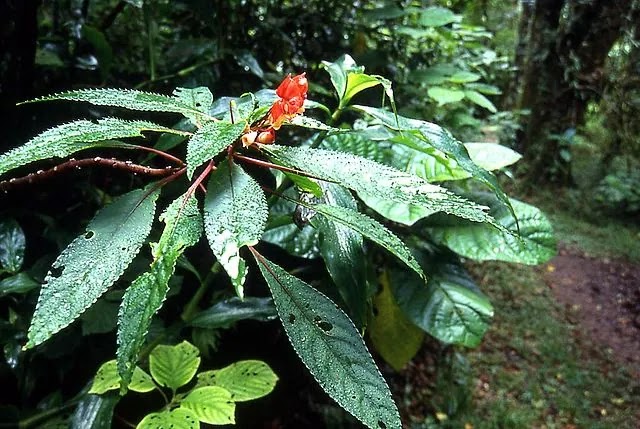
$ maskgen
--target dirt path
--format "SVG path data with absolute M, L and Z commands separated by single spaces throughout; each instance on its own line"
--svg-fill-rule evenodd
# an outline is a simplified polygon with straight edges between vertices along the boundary
M 640 378 L 640 264 L 632 264 L 621 260 L 601 259 L 590 257 L 578 250 L 572 248 L 561 246 L 559 254 L 545 266 L 545 279 L 558 301 L 566 306 L 571 321 L 580 325 L 582 333 L 590 337 L 593 343 L 600 344 L 613 361 L 626 365 L 632 372 L 636 378 Z

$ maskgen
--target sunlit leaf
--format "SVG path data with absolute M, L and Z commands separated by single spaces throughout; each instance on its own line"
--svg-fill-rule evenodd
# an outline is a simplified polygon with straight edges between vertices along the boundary
M 154 380 L 161 385 L 168 387 L 174 390 L 188 383 L 194 376 L 200 364 L 201 359 L 197 348 L 188 342 L 184 341 L 174 346 L 160 345 L 154 348 L 149 357 L 149 366 L 151 374 Z
M 146 415 L 140 423 L 136 427 L 136 429 L 165 429 L 169 428 L 174 429 L 199 429 L 200 425 L 198 419 L 193 412 L 184 408 L 177 408 L 170 411 L 163 411 Z
M 202 422 L 214 425 L 226 425 L 235 423 L 235 408 L 236 406 L 231 394 L 228 390 L 218 386 L 207 386 L 193 389 L 181 402 L 180 408 L 188 410 Z
M 88 393 L 93 394 L 103 394 L 108 391 L 119 389 L 121 381 L 120 377 L 117 371 L 117 365 L 116 360 L 111 360 L 101 365 L 97 372 L 91 387 Z M 138 392 L 148 392 L 156 388 L 150 375 L 145 372 L 136 365 L 129 387 L 130 390 Z
M 197 377 L 198 381 L 196 387 L 211 386 L 218 386 L 223 388 L 230 392 L 232 400 L 236 402 L 248 401 L 262 397 L 270 393 L 274 388 L 278 380 L 277 376 L 267 364 L 261 361 L 253 360 L 239 361 L 219 370 L 206 371 L 199 373 Z
M 427 94 L 433 99 L 441 106 L 449 103 L 453 103 L 461 101 L 465 97 L 465 93 L 462 90 L 445 88 L 444 87 L 433 86 L 428 89 Z

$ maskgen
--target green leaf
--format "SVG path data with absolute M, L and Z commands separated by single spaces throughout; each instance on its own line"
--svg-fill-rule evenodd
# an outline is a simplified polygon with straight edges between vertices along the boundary
M 451 157 L 434 148 L 427 147 L 421 140 L 411 133 L 405 133 L 402 135 L 396 136 L 392 140 L 391 154 L 389 164 L 403 171 L 414 174 L 426 180 L 431 183 L 434 182 L 460 180 L 470 177 L 470 174 L 459 166 L 457 162 Z
M 218 386 L 225 389 L 231 393 L 232 400 L 236 402 L 241 402 L 256 399 L 267 395 L 273 390 L 278 380 L 277 376 L 265 362 L 254 360 L 245 360 L 236 362 L 219 370 L 207 371 L 197 374 L 198 381 L 196 387 L 209 386 Z
M 410 226 L 419 220 L 424 218 L 434 213 L 435 212 L 416 205 L 391 201 L 380 198 L 374 195 L 364 194 L 360 194 L 359 196 L 364 203 L 382 216 L 392 221 L 402 224 Z
M 370 428 L 401 429 L 401 421 L 387 385 L 374 363 L 360 335 L 351 321 L 331 300 L 302 281 L 292 276 L 278 266 L 260 256 L 256 256 L 261 271 L 273 295 L 277 310 L 286 332 L 294 348 L 311 373 L 325 391 L 342 407 Z
M 138 8 L 142 8 L 144 0 L 124 0 L 128 3 Z
M 459 166 L 471 174 L 475 179 L 480 181 L 486 185 L 493 191 L 503 204 L 507 206 L 514 217 L 515 215 L 509 199 L 500 186 L 496 178 L 493 174 L 478 166 L 472 161 L 464 145 L 458 141 L 447 131 L 437 125 L 424 121 L 402 117 L 385 110 L 364 106 L 354 106 L 355 108 L 368 114 L 379 120 L 386 126 L 397 131 L 410 130 L 418 131 L 418 135 L 423 144 L 413 148 L 429 153 L 434 148 L 455 159 Z
M 312 205 L 312 207 L 317 213 L 327 217 L 334 221 L 345 225 L 385 248 L 419 275 L 424 278 L 424 274 L 420 266 L 404 243 L 393 233 L 377 221 L 361 213 L 346 207 L 334 206 L 323 204 Z
M 115 118 L 104 118 L 94 122 L 82 120 L 60 125 L 44 132 L 33 138 L 25 144 L 0 155 L 0 175 L 17 168 L 35 161 L 52 158 L 63 158 L 82 150 L 99 147 L 119 147 L 128 148 L 129 145 L 106 140 L 130 137 L 143 137 L 142 131 L 149 131 L 173 133 L 180 133 L 180 132 L 145 121 L 128 121 Z
M 24 272 L 19 273 L 1 280 L 0 281 L 0 297 L 5 295 L 14 293 L 18 294 L 22 294 L 34 289 L 40 286 L 40 283 L 36 282 L 30 275 Z
M 43 342 L 75 320 L 79 315 L 96 301 L 121 275 L 140 249 L 150 231 L 155 211 L 155 203 L 159 192 L 148 193 L 146 189 L 139 189 L 128 193 L 118 198 L 111 204 L 100 211 L 88 225 L 85 232 L 74 240 L 55 261 L 45 279 L 29 330 L 27 348 L 33 347 Z
M 275 227 L 270 227 L 263 233 L 262 241 L 276 245 L 282 248 L 292 255 L 303 258 L 312 259 L 320 256 L 319 241 L 318 233 L 316 229 L 308 225 L 300 229 L 292 221 L 290 216 L 285 218 L 279 218 L 286 220 L 286 224 Z
M 473 162 L 483 169 L 490 171 L 497 170 L 506 167 L 515 163 L 521 159 L 522 155 L 515 151 L 505 146 L 494 143 L 474 142 L 476 143 L 466 143 L 464 144 Z
M 202 232 L 202 219 L 198 209 L 197 201 L 193 196 L 185 202 L 185 195 L 175 199 L 162 215 L 160 219 L 165 222 L 165 228 L 158 242 L 152 245 L 153 261 L 148 271 L 137 278 L 126 291 L 121 304 L 118 319 L 118 348 L 117 353 L 118 371 L 122 379 L 123 390 L 128 384 L 153 316 L 162 305 L 167 293 L 169 280 L 173 274 L 178 259 L 187 247 L 191 246 L 198 242 Z
M 13 273 L 17 273 L 22 267 L 24 260 L 24 255 L 26 243 L 24 233 L 18 223 L 12 219 L 0 220 L 0 275 L 3 271 Z
M 165 429 L 169 428 L 174 429 L 199 429 L 200 425 L 198 419 L 193 412 L 184 408 L 176 408 L 174 410 L 148 414 L 136 427 L 136 429 Z
M 482 83 L 476 83 L 478 82 L 465 85 L 466 88 L 475 90 L 481 93 L 488 95 L 499 95 L 503 92 L 499 88 L 495 86 Z
M 322 197 L 323 193 L 322 189 L 318 183 L 314 180 L 310 178 L 292 173 L 288 172 L 282 172 L 282 174 L 292 181 L 298 189 L 302 191 L 313 195 L 318 198 Z
M 84 396 L 77 406 L 72 416 L 68 427 L 71 429 L 108 429 L 112 428 L 112 421 L 114 409 L 120 398 L 118 395 L 112 394 L 99 396 L 90 394 Z
M 228 163 L 223 161 L 211 175 L 204 207 L 205 231 L 212 251 L 231 279 L 237 294 L 241 299 L 244 295 L 243 286 L 247 273 L 246 263 L 240 256 L 240 249 L 244 246 L 252 246 L 258 243 L 263 234 L 268 216 L 268 208 L 264 194 L 259 184 L 239 167 L 234 163 L 230 168 Z
M 243 300 L 237 297 L 233 297 L 221 301 L 215 304 L 211 307 L 198 313 L 194 317 L 189 323 L 192 326 L 202 328 L 212 328 L 229 327 L 239 321 L 248 319 L 262 321 L 273 320 L 277 315 L 273 302 L 271 298 L 245 297 Z
M 347 74 L 347 83 L 345 93 L 343 99 L 343 104 L 347 105 L 353 96 L 366 89 L 382 84 L 382 78 L 362 73 L 352 73 Z
M 326 137 L 321 144 L 321 148 L 326 149 L 350 153 L 365 158 L 382 163 L 384 163 L 386 157 L 379 143 L 361 134 L 353 132 L 347 133 L 336 134 Z
M 180 88 L 176 89 L 173 96 L 158 94 L 136 90 L 98 88 L 100 89 L 85 89 L 69 91 L 51 95 L 32 100 L 26 103 L 45 101 L 60 100 L 87 102 L 95 105 L 119 107 L 132 110 L 143 111 L 163 112 L 180 113 L 187 117 L 207 117 L 208 107 L 204 104 L 198 107 L 195 103 L 204 101 L 203 93 L 206 97 L 207 88 L 196 88 L 196 93 L 185 94 L 191 90 Z
M 234 124 L 229 122 L 221 121 L 215 122 L 208 122 L 192 136 L 188 143 L 186 160 L 187 164 L 187 177 L 191 179 L 196 168 L 217 155 L 227 147 L 235 142 L 243 133 L 246 126 L 244 122 Z
M 361 328 L 365 325 L 368 295 L 366 261 L 363 236 L 359 232 L 340 222 L 334 222 L 330 217 L 320 216 L 314 216 L 311 221 L 321 234 L 321 240 L 320 249 L 327 269 L 349 310 L 348 312 L 357 327 Z M 340 186 L 328 183 L 322 185 L 325 190 L 323 199 L 327 204 L 345 207 L 351 210 L 357 210 L 356 201 L 348 190 Z
M 364 194 L 371 195 L 390 201 L 407 204 L 413 204 L 432 212 L 442 211 L 474 221 L 492 223 L 493 219 L 484 212 L 485 208 L 458 196 L 441 187 L 430 184 L 423 179 L 357 156 L 345 153 L 324 150 L 299 147 L 289 147 L 274 145 L 265 146 L 260 147 L 285 165 L 305 171 L 325 180 L 339 183 L 343 186 L 356 191 L 360 195 Z
M 353 71 L 361 73 L 365 69 L 362 67 L 358 67 L 351 55 L 345 54 L 334 62 L 322 61 L 322 65 L 330 75 L 331 82 L 336 90 L 339 100 L 342 100 L 346 90 L 347 84 L 347 76 L 350 71 Z
M 193 378 L 200 364 L 201 359 L 197 348 L 188 342 L 184 341 L 174 346 L 160 345 L 154 348 L 150 355 L 149 364 L 151 375 L 156 382 L 173 390 L 185 385 Z
M 120 377 L 117 371 L 117 365 L 116 360 L 111 360 L 102 364 L 98 370 L 92 384 L 92 386 L 88 393 L 93 394 L 103 394 L 108 391 L 119 389 L 121 381 Z M 152 391 L 156 387 L 150 376 L 140 368 L 136 366 L 134 370 L 129 389 L 138 392 L 147 392 Z
M 298 115 L 289 120 L 284 123 L 284 125 L 289 126 L 296 126 L 310 129 L 314 129 L 324 131 L 328 131 L 337 132 L 341 131 L 340 129 L 327 125 L 320 121 L 310 117 L 302 115 Z
M 428 333 L 442 342 L 470 347 L 474 347 L 478 345 L 489 326 L 490 321 L 493 315 L 493 309 L 487 298 L 475 290 L 475 285 L 462 268 L 457 266 L 438 262 L 429 265 L 433 269 L 428 272 L 429 280 L 426 284 L 410 272 L 391 272 L 391 283 L 397 303 L 409 319 Z
M 372 319 L 368 325 L 368 332 L 374 347 L 386 362 L 390 364 L 396 371 L 401 370 L 416 354 L 424 341 L 424 332 L 415 325 L 409 321 L 395 301 L 389 282 L 389 276 L 386 272 L 381 275 L 380 281 L 381 291 L 374 297 L 373 304 L 374 310 Z
M 108 301 L 103 297 L 85 311 L 80 317 L 82 324 L 82 335 L 88 335 L 98 333 L 105 333 L 113 331 L 116 326 L 119 306 L 117 302 Z
M 493 113 L 497 113 L 497 110 L 493 103 L 487 98 L 479 92 L 471 90 L 464 90 L 464 96 L 471 101 L 476 104 L 488 110 Z
M 474 73 L 466 71 L 459 71 L 450 76 L 448 80 L 454 83 L 462 84 L 467 83 L 474 82 L 482 78 L 480 74 Z
M 510 199 L 520 225 L 519 234 L 510 212 L 494 198 L 486 194 L 477 196 L 481 201 L 490 205 L 492 214 L 496 219 L 508 232 L 490 227 L 486 228 L 476 224 L 468 223 L 453 219 L 434 219 L 429 230 L 433 239 L 461 255 L 476 260 L 498 260 L 533 265 L 540 264 L 546 262 L 556 254 L 556 244 L 551 224 L 541 211 L 535 207 L 514 199 Z
M 447 104 L 461 101 L 465 96 L 465 92 L 461 90 L 447 88 L 434 86 L 427 89 L 427 94 L 438 103 L 439 107 L 440 106 Z
M 422 13 L 419 21 L 421 25 L 428 27 L 438 27 L 446 25 L 454 22 L 458 22 L 461 20 L 461 16 L 454 13 L 450 10 L 446 8 L 437 6 L 433 6 L 425 9 Z
M 222 387 L 213 386 L 194 388 L 181 402 L 180 409 L 185 409 L 189 411 L 202 422 L 214 425 L 226 425 L 235 423 L 235 403 L 230 392 Z

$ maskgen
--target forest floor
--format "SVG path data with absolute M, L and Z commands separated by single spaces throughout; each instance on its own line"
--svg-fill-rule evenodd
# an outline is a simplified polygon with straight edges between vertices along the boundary
M 582 220 L 573 213 L 554 204 L 536 199 L 535 204 L 541 206 L 551 219 L 559 240 L 559 254 L 544 266 L 530 267 L 501 263 L 470 264 L 469 268 L 495 306 L 495 319 L 481 346 L 472 350 L 444 348 L 435 344 L 427 344 L 420 353 L 391 383 L 410 428 L 461 428 L 465 429 L 496 428 L 560 428 L 564 429 L 593 428 L 631 429 L 640 427 L 640 244 L 640 228 L 617 222 L 597 223 Z

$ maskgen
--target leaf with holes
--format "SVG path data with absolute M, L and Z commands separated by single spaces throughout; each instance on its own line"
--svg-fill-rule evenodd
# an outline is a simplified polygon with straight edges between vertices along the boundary
M 111 360 L 101 365 L 97 372 L 92 384 L 91 388 L 88 393 L 93 394 L 103 394 L 108 391 L 115 390 L 120 388 L 121 380 L 118 374 L 116 360 Z M 129 389 L 138 392 L 147 392 L 152 391 L 156 387 L 150 375 L 136 366 L 134 370 Z
M 230 122 L 220 121 L 215 122 L 208 122 L 192 136 L 188 143 L 186 160 L 187 164 L 187 177 L 191 179 L 196 168 L 217 155 L 227 147 L 232 144 L 242 135 L 247 123 L 242 122 L 234 124 Z
M 154 348 L 150 355 L 149 364 L 151 375 L 156 382 L 173 390 L 185 385 L 193 378 L 200 364 L 199 350 L 190 343 L 184 341 L 174 346 L 160 345 Z
M 244 246 L 257 244 L 263 234 L 268 216 L 268 208 L 265 196 L 259 184 L 237 165 L 224 162 L 211 175 L 204 207 L 205 230 L 211 249 L 228 274 L 239 297 L 243 297 L 243 286 L 247 273 L 246 263 L 240 256 L 239 250 Z
M 185 203 L 184 196 L 175 199 L 162 215 L 160 219 L 165 222 L 165 228 L 158 242 L 152 245 L 153 261 L 148 271 L 138 277 L 126 291 L 120 306 L 118 318 L 118 348 L 117 353 L 118 371 L 122 379 L 122 387 L 125 389 L 130 380 L 152 318 L 162 305 L 168 290 L 168 283 L 175 269 L 177 260 L 184 250 L 198 242 L 202 232 L 202 220 L 198 208 L 197 201 L 193 196 Z
M 43 342 L 72 322 L 101 296 L 121 275 L 140 249 L 150 231 L 155 211 L 155 203 L 159 193 L 141 189 L 128 193 L 118 198 L 111 204 L 99 212 L 88 225 L 85 233 L 76 238 L 55 261 L 45 279 L 28 334 L 27 348 L 33 347 Z
M 180 403 L 180 408 L 189 411 L 202 422 L 213 425 L 226 425 L 235 423 L 235 409 L 236 405 L 230 392 L 222 387 L 214 386 L 208 386 L 193 389 Z
M 183 133 L 145 121 L 130 121 L 114 118 L 103 118 L 96 122 L 81 120 L 57 126 L 38 135 L 25 144 L 0 155 L 0 175 L 17 168 L 35 161 L 52 158 L 63 158 L 80 151 L 91 148 L 102 147 L 113 147 L 130 148 L 127 144 L 107 140 L 131 137 L 144 137 L 142 131 L 148 131 L 174 133 Z
M 195 124 L 199 124 L 203 119 L 207 117 L 213 103 L 213 95 L 207 87 L 199 87 L 195 88 L 177 88 L 173 91 L 173 95 L 181 102 L 185 105 L 201 113 L 182 113 L 186 116 Z
M 371 429 L 401 429 L 401 421 L 387 385 L 376 366 L 356 328 L 346 315 L 330 300 L 324 295 L 261 256 L 256 255 L 259 267 L 272 293 L 279 316 L 292 345 L 304 363 L 323 389 L 342 407 Z
M 156 413 L 152 413 L 145 416 L 143 420 L 136 426 L 136 429 L 164 429 L 168 428 L 175 429 L 199 429 L 200 425 L 198 419 L 192 411 L 184 408 L 177 408 L 170 411 L 164 411 Z
M 196 387 L 213 386 L 218 386 L 227 390 L 231 393 L 233 401 L 240 402 L 256 399 L 267 395 L 273 390 L 278 379 L 276 375 L 267 364 L 261 361 L 253 360 L 245 360 L 236 362 L 222 369 L 202 372 L 197 375 L 198 381 Z
M 12 219 L 0 220 L 0 275 L 3 272 L 16 273 L 20 270 L 24 261 L 24 254 L 26 245 L 24 233 L 18 223 Z
M 407 204 L 414 204 L 432 212 L 441 211 L 478 222 L 494 223 L 493 219 L 484 211 L 484 207 L 458 196 L 439 186 L 433 185 L 418 177 L 358 156 L 346 153 L 300 147 L 289 147 L 274 145 L 260 145 L 261 149 L 274 157 L 284 165 L 302 170 L 323 179 L 338 183 L 359 193 L 374 195 L 382 199 Z

